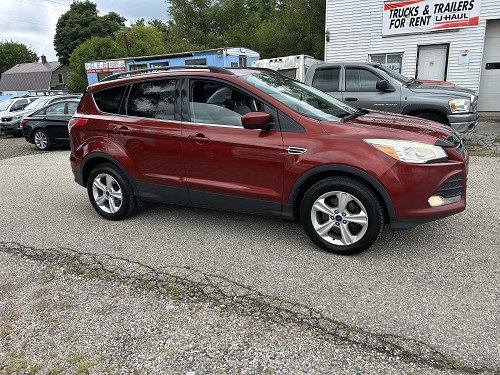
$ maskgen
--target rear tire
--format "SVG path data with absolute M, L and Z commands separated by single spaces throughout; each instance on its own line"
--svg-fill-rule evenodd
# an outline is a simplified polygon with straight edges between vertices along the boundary
M 137 203 L 132 186 L 126 175 L 120 169 L 109 163 L 98 165 L 91 173 L 87 182 L 87 187 L 88 195 L 92 205 L 98 214 L 107 219 L 116 221 L 124 219 L 134 214 L 137 209 Z
M 42 151 L 47 151 L 51 149 L 52 145 L 49 137 L 47 133 L 43 130 L 37 129 L 33 134 L 33 142 L 38 149 Z
M 313 242 L 321 248 L 329 252 L 342 255 L 351 255 L 360 253 L 370 248 L 380 235 L 384 222 L 384 213 L 383 208 L 378 198 L 371 188 L 359 180 L 349 177 L 338 176 L 324 179 L 312 186 L 305 195 L 300 205 L 300 219 L 306 233 Z
M 422 113 L 415 116 L 416 117 L 417 117 L 429 120 L 440 123 L 445 125 L 449 125 L 445 117 L 436 113 L 428 112 L 430 113 Z

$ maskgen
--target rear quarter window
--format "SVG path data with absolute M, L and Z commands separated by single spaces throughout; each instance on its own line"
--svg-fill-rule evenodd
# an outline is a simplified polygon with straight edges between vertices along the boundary
M 98 91 L 93 93 L 93 97 L 96 104 L 99 110 L 107 113 L 118 114 L 120 109 L 121 102 L 127 86 L 120 86 L 118 87 L 114 87 Z

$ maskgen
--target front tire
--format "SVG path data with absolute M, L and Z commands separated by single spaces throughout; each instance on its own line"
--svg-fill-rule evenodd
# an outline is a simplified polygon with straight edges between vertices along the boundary
M 35 145 L 39 150 L 43 151 L 47 151 L 51 149 L 52 145 L 49 137 L 47 133 L 43 130 L 37 129 L 33 134 L 33 141 Z
M 103 164 L 96 167 L 91 173 L 87 182 L 87 187 L 88 195 L 92 205 L 98 214 L 107 219 L 116 221 L 124 219 L 134 214 L 137 209 L 137 203 L 133 191 L 132 185 L 124 173 L 112 164 Z
M 383 208 L 378 198 L 371 188 L 359 180 L 349 177 L 340 177 L 340 176 L 323 179 L 311 187 L 303 198 L 300 209 L 300 219 L 306 233 L 313 242 L 321 248 L 329 252 L 342 255 L 351 255 L 360 253 L 370 248 L 380 235 L 384 222 L 384 213 Z

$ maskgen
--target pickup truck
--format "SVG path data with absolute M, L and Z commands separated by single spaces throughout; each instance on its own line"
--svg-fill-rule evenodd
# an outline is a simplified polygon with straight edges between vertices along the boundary
M 477 96 L 475 92 L 466 88 L 460 87 L 448 82 L 425 80 L 410 79 L 380 64 L 367 62 L 355 62 L 351 63 L 332 63 L 312 65 L 306 73 L 305 83 L 318 89 L 354 107 L 371 109 L 408 115 L 428 119 L 451 126 L 455 130 L 462 133 L 474 130 L 477 125 Z

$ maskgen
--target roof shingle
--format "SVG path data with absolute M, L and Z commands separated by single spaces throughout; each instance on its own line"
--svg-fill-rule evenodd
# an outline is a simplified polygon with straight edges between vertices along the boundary
M 58 62 L 48 62 L 44 64 L 40 63 L 29 63 L 16 65 L 2 74 L 0 81 L 0 91 L 15 91 L 38 90 L 49 90 L 52 72 L 62 65 Z

